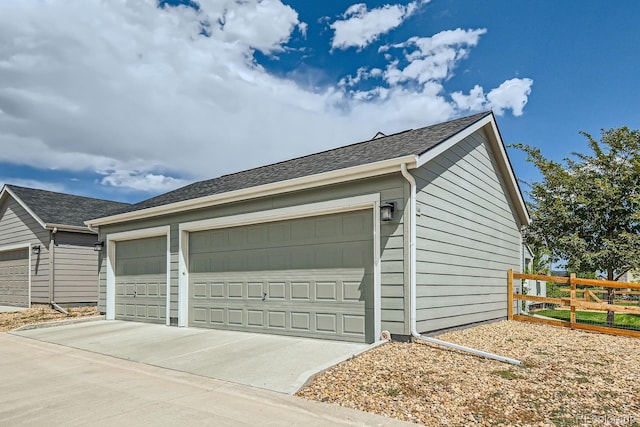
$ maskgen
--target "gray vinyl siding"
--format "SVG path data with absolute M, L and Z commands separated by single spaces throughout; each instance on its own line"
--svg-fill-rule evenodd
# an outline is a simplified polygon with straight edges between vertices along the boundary
M 420 333 L 506 317 L 507 299 L 506 275 L 509 267 L 519 271 L 521 239 L 519 222 L 516 218 L 493 154 L 483 134 L 480 130 L 412 172 L 417 181 L 417 328 Z
M 97 236 L 92 234 L 87 234 L 63 232 L 58 232 L 55 236 L 54 261 L 54 291 L 53 300 L 60 304 L 75 304 L 84 303 L 93 304 L 97 303 L 98 283 L 98 254 L 93 249 Z
M 12 197 L 8 197 L 2 207 L 0 207 L 0 247 L 18 244 L 26 244 L 30 243 L 33 245 L 39 244 L 41 248 L 39 255 L 28 254 L 31 258 L 31 303 L 49 303 L 49 256 L 48 245 L 50 232 L 46 230 L 18 203 Z
M 171 281 L 170 285 L 171 295 L 170 316 L 176 319 L 178 311 L 178 272 L 179 224 L 199 220 L 300 205 L 361 195 L 379 193 L 382 201 L 395 201 L 397 205 L 394 221 L 382 224 L 380 240 L 381 245 L 382 309 L 382 328 L 396 334 L 408 334 L 408 321 L 404 307 L 408 302 L 404 298 L 408 281 L 406 269 L 402 264 L 404 258 L 403 247 L 405 236 L 403 215 L 406 201 L 407 182 L 399 173 L 391 175 L 342 184 L 338 184 L 305 191 L 299 191 L 286 194 L 233 203 L 127 223 L 100 227 L 101 240 L 109 233 L 123 232 L 153 227 L 170 225 L 170 251 Z M 102 251 L 100 268 L 99 309 L 105 312 L 106 290 L 106 280 L 105 251 Z

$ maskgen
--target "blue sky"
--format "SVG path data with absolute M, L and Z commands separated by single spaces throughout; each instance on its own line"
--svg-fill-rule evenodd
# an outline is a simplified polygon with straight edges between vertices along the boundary
M 102 2 L 95 0 L 48 1 L 0 1 L 0 150 L 0 182 L 133 202 L 200 180 L 367 139 L 379 131 L 387 133 L 419 127 L 493 108 L 505 143 L 524 143 L 542 148 L 544 155 L 559 160 L 575 151 L 586 151 L 585 139 L 577 133 L 582 129 L 598 137 L 600 129 L 623 126 L 640 129 L 638 111 L 640 64 L 640 3 L 633 1 L 456 1 L 450 0 L 379 2 L 284 0 L 210 0 L 194 1 L 190 7 L 175 7 L 175 0 L 159 6 L 154 0 L 131 2 Z M 538 176 L 519 151 L 509 150 L 517 177 L 528 181 Z

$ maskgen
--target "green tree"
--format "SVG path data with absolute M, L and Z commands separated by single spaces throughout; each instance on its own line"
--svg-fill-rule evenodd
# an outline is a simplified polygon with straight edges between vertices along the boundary
M 539 149 L 520 144 L 515 146 L 527 152 L 528 160 L 541 171 L 542 181 L 530 183 L 529 202 L 532 223 L 525 231 L 526 240 L 538 242 L 546 248 L 553 261 L 560 262 L 571 271 L 605 271 L 608 280 L 616 280 L 628 270 L 640 268 L 640 131 L 622 127 L 608 130 L 603 129 L 600 142 L 584 131 L 580 133 L 587 138 L 591 150 L 589 154 L 574 153 L 562 163 L 546 159 Z M 614 289 L 609 289 L 606 300 L 610 303 L 614 302 Z M 607 312 L 607 323 L 613 326 L 614 312 Z

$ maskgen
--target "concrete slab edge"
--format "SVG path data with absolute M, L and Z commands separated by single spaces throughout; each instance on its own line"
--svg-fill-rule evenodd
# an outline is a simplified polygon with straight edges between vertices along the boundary
M 342 356 L 320 366 L 306 371 L 299 376 L 295 382 L 296 389 L 290 394 L 294 395 L 303 388 L 311 384 L 314 379 L 325 372 L 332 367 L 347 360 L 351 359 L 374 349 L 391 341 L 389 340 L 381 340 L 370 345 L 366 348 L 359 351 L 355 352 L 349 356 Z
M 100 316 L 94 316 L 82 317 L 60 320 L 49 322 L 38 323 L 26 325 L 20 327 L 9 331 L 9 333 L 29 330 L 47 328 L 68 325 L 89 322 L 103 320 L 107 317 L 101 314 Z

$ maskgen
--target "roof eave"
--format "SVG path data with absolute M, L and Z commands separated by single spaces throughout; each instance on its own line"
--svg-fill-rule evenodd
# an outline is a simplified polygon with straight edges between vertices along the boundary
M 184 211 L 202 208 L 260 197 L 275 195 L 287 192 L 307 189 L 365 178 L 378 176 L 399 171 L 400 164 L 406 164 L 409 169 L 417 166 L 417 155 L 408 155 L 400 157 L 337 170 L 273 183 L 250 187 L 238 190 L 177 202 L 140 210 L 84 221 L 88 227 L 93 227 L 142 219 Z
M 44 226 L 45 229 L 52 230 L 57 229 L 57 231 L 62 231 L 82 233 L 91 234 L 97 234 L 95 231 L 90 229 L 86 226 L 76 226 L 60 224 L 46 223 Z

